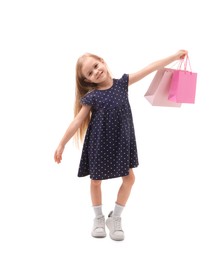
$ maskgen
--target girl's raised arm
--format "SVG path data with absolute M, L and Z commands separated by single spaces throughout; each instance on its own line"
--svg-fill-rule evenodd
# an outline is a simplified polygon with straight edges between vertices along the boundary
M 55 162 L 60 163 L 62 159 L 62 154 L 66 144 L 72 137 L 76 132 L 89 113 L 91 109 L 91 106 L 85 105 L 83 105 L 80 111 L 70 124 L 65 133 L 58 146 L 58 147 L 55 152 L 54 157 Z
M 175 54 L 160 60 L 154 62 L 145 67 L 139 71 L 135 73 L 129 74 L 129 85 L 130 85 L 140 80 L 146 76 L 154 71 L 164 67 L 176 60 L 182 59 L 189 53 L 185 50 L 180 50 Z

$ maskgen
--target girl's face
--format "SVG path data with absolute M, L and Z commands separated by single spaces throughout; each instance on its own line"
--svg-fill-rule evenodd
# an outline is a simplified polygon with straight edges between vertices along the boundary
M 84 75 L 85 79 L 85 81 L 98 84 L 103 82 L 104 81 L 108 78 L 108 71 L 105 63 L 103 59 L 99 60 L 92 57 L 88 57 L 84 60 L 82 68 L 82 74 Z

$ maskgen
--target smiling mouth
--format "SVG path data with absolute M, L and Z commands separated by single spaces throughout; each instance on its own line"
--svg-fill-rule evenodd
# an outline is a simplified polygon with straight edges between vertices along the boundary
M 102 71 L 98 74 L 97 79 L 99 79 L 99 76 L 100 78 L 103 72 Z

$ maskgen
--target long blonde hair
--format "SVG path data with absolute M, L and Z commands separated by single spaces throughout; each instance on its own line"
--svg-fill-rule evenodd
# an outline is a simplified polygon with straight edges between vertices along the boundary
M 87 57 L 88 58 L 91 57 L 96 59 L 97 60 L 102 61 L 102 58 L 96 55 L 90 53 L 86 53 L 79 58 L 76 64 L 76 83 L 75 96 L 74 115 L 75 116 L 77 115 L 82 107 L 81 103 L 80 102 L 81 98 L 90 91 L 94 90 L 97 86 L 97 84 L 95 83 L 90 83 L 86 81 L 84 76 L 82 73 L 82 69 L 83 63 Z M 80 127 L 77 131 L 75 135 L 75 140 L 78 142 L 83 140 L 84 136 L 91 118 L 91 112 L 90 112 L 83 122 Z

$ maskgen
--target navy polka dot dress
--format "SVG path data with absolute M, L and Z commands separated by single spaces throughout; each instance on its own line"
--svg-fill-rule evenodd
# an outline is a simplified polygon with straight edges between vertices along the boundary
M 94 90 L 86 94 L 81 100 L 81 105 L 88 105 L 92 106 L 92 116 L 85 136 L 79 168 L 78 175 L 80 177 L 90 175 L 90 178 L 94 180 L 100 180 L 126 176 L 129 174 L 129 168 L 134 168 L 138 166 L 138 162 L 137 149 L 134 128 L 132 115 L 128 97 L 128 74 L 124 74 L 120 79 L 113 79 L 113 84 L 111 88 L 104 90 Z

